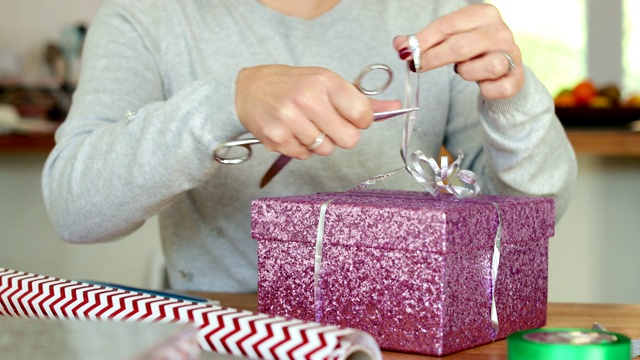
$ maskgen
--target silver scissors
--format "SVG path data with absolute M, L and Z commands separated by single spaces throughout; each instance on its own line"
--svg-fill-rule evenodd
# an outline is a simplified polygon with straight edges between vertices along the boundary
M 393 73 L 390 67 L 384 64 L 371 64 L 362 69 L 353 83 L 360 92 L 368 96 L 377 95 L 387 90 L 393 79 Z M 239 164 L 244 162 L 251 158 L 252 154 L 251 145 L 260 144 L 260 140 L 253 138 L 247 138 L 227 142 L 220 145 L 214 151 L 214 159 L 221 164 Z M 274 163 L 263 177 L 260 187 L 264 187 L 292 158 L 282 154 Z M 386 74 L 386 80 L 383 85 L 376 88 L 368 88 L 363 85 L 363 81 L 368 74 L 376 70 L 383 70 Z M 396 110 L 374 113 L 374 121 L 378 121 L 413 112 L 420 108 L 414 107 L 410 107 Z M 233 149 L 240 150 L 241 154 L 231 156 L 229 153 Z
M 633 359 L 640 356 L 640 339 L 632 339 L 630 344 L 631 346 L 631 350 L 630 359 Z M 606 327 L 602 326 L 604 325 L 597 323 L 594 323 L 592 327 L 593 330 L 608 331 Z

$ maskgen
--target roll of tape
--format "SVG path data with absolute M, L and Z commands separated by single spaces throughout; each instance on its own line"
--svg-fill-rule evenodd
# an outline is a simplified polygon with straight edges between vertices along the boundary
M 574 328 L 545 328 L 517 332 L 509 336 L 507 342 L 509 360 L 577 360 L 590 359 L 613 360 L 629 360 L 631 352 L 630 339 L 622 334 L 598 330 Z

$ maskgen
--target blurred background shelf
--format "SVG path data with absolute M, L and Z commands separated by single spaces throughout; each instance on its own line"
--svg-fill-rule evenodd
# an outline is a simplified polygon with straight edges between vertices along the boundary
M 640 132 L 634 132 L 622 129 L 566 128 L 567 135 L 577 154 L 585 154 L 603 156 L 640 157 Z
M 42 136 L 9 135 L 8 135 L 0 135 L 0 153 L 47 153 L 51 151 L 55 144 L 54 138 L 52 135 Z
M 624 128 L 569 127 L 565 130 L 577 154 L 585 154 L 601 156 L 640 157 L 640 132 L 634 132 Z M 55 144 L 53 136 L 45 136 L 33 137 L 18 135 L 9 135 L 5 136 L 0 136 L 0 153 L 46 153 L 52 150 Z
M 556 115 L 565 128 L 592 128 L 596 129 L 609 128 L 618 128 L 621 130 L 629 129 L 629 124 L 635 121 L 640 121 L 640 107 L 636 108 L 602 108 L 580 107 L 556 107 Z
M 556 107 L 556 114 L 563 125 L 577 154 L 586 154 L 603 156 L 640 157 L 640 131 L 632 125 L 640 122 L 640 108 L 601 108 L 579 107 Z

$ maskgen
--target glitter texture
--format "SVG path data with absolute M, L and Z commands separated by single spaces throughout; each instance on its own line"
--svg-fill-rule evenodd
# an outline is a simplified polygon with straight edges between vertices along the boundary
M 420 354 L 441 356 L 504 338 L 517 331 L 541 327 L 546 324 L 548 261 L 548 240 L 554 233 L 555 213 L 553 200 L 548 198 L 482 195 L 472 199 L 458 199 L 448 194 L 436 197 L 420 192 L 373 190 L 258 199 L 252 203 L 252 237 L 258 241 L 258 299 L 260 312 L 364 330 L 373 335 L 382 349 Z M 498 222 L 498 213 L 495 204 L 500 208 L 502 219 L 501 255 L 497 281 L 496 298 L 500 332 L 494 340 L 491 319 L 491 261 Z M 315 244 L 321 204 L 333 198 L 327 209 L 322 259 L 317 299 L 314 298 L 314 268 Z

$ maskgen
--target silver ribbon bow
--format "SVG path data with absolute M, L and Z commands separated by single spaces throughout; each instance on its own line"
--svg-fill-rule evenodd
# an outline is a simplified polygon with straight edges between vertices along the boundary
M 477 182 L 477 175 L 472 171 L 460 169 L 460 165 L 464 155 L 462 150 L 458 150 L 458 157 L 450 166 L 448 156 L 442 156 L 440 166 L 433 157 L 427 156 L 418 150 L 412 153 L 410 159 L 407 169 L 412 176 L 426 191 L 435 196 L 440 192 L 446 192 L 454 195 L 459 198 L 467 198 L 474 197 L 480 192 L 480 188 Z M 426 163 L 431 169 L 434 175 L 428 175 L 422 167 L 422 163 Z M 453 183 L 457 178 L 461 183 L 474 187 L 472 189 L 462 185 L 456 185 Z

